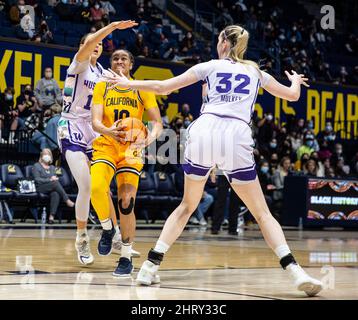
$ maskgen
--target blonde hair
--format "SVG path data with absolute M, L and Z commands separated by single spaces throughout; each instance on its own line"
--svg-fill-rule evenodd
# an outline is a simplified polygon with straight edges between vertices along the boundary
M 227 40 L 230 42 L 231 46 L 228 57 L 237 62 L 244 64 L 249 65 L 255 68 L 260 72 L 259 66 L 256 62 L 249 60 L 244 59 L 244 55 L 246 51 L 248 46 L 249 36 L 249 32 L 241 26 L 235 25 L 224 27 L 226 28 L 222 30 L 221 35 L 223 40 Z

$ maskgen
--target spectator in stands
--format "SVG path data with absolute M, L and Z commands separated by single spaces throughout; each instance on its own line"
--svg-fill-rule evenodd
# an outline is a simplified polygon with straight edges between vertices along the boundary
M 58 207 L 61 199 L 65 202 L 68 207 L 74 207 L 75 204 L 69 198 L 59 181 L 59 179 L 56 175 L 55 170 L 55 166 L 51 165 L 53 161 L 52 151 L 48 149 L 44 149 L 40 154 L 39 160 L 33 167 L 32 172 L 35 182 L 37 191 L 43 193 L 50 195 L 50 207 L 49 222 L 50 224 L 54 223 L 54 218 L 57 212 Z
M 138 56 L 142 53 L 145 46 L 145 43 L 144 39 L 143 34 L 139 33 L 137 33 L 135 42 L 133 44 L 131 47 L 130 51 L 134 54 L 132 55 Z
M 90 8 L 91 16 L 93 22 L 97 22 L 101 21 L 105 13 L 99 1 L 96 1 L 92 7 Z
M 9 14 L 9 18 L 12 24 L 15 25 L 19 25 L 21 20 L 21 14 L 24 14 L 25 12 L 25 1 L 23 0 L 18 0 L 17 3 L 18 4 L 14 4 L 10 7 Z
M 39 27 L 38 34 L 41 38 L 41 42 L 46 43 L 52 43 L 53 41 L 53 35 L 48 26 L 46 20 L 42 20 L 40 25 Z
M 318 171 L 318 167 L 316 161 L 314 159 L 310 158 L 305 164 L 303 168 L 303 170 L 304 174 L 310 177 L 317 177 L 318 175 L 317 176 Z
M 48 109 L 44 113 L 41 125 L 38 129 L 34 130 L 31 140 L 34 144 L 39 146 L 41 150 L 48 149 L 54 150 L 58 148 L 57 141 L 57 133 L 58 121 L 59 121 L 62 108 L 58 105 L 54 105 Z
M 11 87 L 7 87 L 4 91 L 4 93 L 0 95 L 0 112 L 2 120 L 0 122 L 2 122 L 0 129 L 3 130 L 2 137 L 9 140 L 7 141 L 12 144 L 16 141 L 14 141 L 15 136 L 15 132 L 18 126 L 18 111 L 14 102 L 14 98 L 15 90 Z
M 278 167 L 279 163 L 279 161 L 278 154 L 276 153 L 272 153 L 270 159 L 270 169 L 272 176 L 276 171 Z
M 37 100 L 32 89 L 32 86 L 29 84 L 25 86 L 24 90 L 21 94 L 21 95 L 17 97 L 16 102 L 17 107 L 18 111 L 18 117 L 19 129 L 23 129 L 25 126 L 25 120 L 33 113 L 37 111 L 38 105 Z
M 26 10 L 26 11 L 22 18 L 21 17 L 20 25 L 23 30 L 23 31 L 27 33 L 29 38 L 32 39 L 33 35 L 34 37 L 35 26 L 34 22 L 30 14 L 29 10 Z
M 290 158 L 286 157 L 283 157 L 280 162 L 280 164 L 278 168 L 275 172 L 272 177 L 272 183 L 274 187 L 272 188 L 273 192 L 273 199 L 275 202 L 275 206 L 276 212 L 280 211 L 280 210 L 282 206 L 283 196 L 283 190 L 285 177 L 290 174 L 291 170 L 291 162 Z
M 38 101 L 40 107 L 44 110 L 50 107 L 55 104 L 62 104 L 62 96 L 61 91 L 56 81 L 53 77 L 52 68 L 47 67 L 44 73 L 44 77 L 37 82 L 35 90 L 35 95 Z
M 89 23 L 92 21 L 91 17 L 91 13 L 88 0 L 86 0 L 82 2 L 82 6 L 77 12 L 79 19 L 84 23 Z
M 183 39 L 181 43 L 181 52 L 186 53 L 193 48 L 194 40 L 193 35 L 191 31 L 188 31 L 184 38 Z
M 341 143 L 335 143 L 333 153 L 330 159 L 333 166 L 336 167 L 339 160 L 343 160 L 345 162 L 346 159 L 345 158 L 343 151 L 343 147 Z
M 346 166 L 345 161 L 343 157 L 341 158 L 339 158 L 336 164 L 335 169 L 336 176 L 339 178 L 344 178 L 350 175 L 350 169 L 349 165 L 347 165 Z
M 264 117 L 260 120 L 259 120 L 257 125 L 258 127 L 258 135 L 257 139 L 259 144 L 268 144 L 270 141 L 274 136 L 274 132 L 276 132 L 278 128 L 277 127 L 274 122 L 273 116 L 270 112 L 264 115 Z
M 110 15 L 110 14 L 114 15 L 116 14 L 116 10 L 115 9 L 111 3 L 110 1 L 100 1 L 100 4 L 104 12 L 104 14 Z
M 72 19 L 75 11 L 73 9 L 68 0 L 60 0 L 55 7 L 55 12 L 57 13 L 61 20 L 68 21 Z
M 190 106 L 188 103 L 184 103 L 181 108 L 181 111 L 175 115 L 172 122 L 175 123 L 177 119 L 181 119 L 184 124 L 185 119 L 186 120 L 190 120 L 188 121 L 192 122 L 194 118 L 192 114 L 190 112 Z
M 302 155 L 305 154 L 311 155 L 312 152 L 314 152 L 313 146 L 314 144 L 314 136 L 311 134 L 306 134 L 304 138 L 304 144 L 300 147 L 298 149 L 296 155 L 297 153 L 297 159 L 301 159 Z
M 318 153 L 319 152 L 314 151 L 309 158 L 314 160 L 317 166 L 317 177 L 324 177 L 325 175 L 325 169 L 324 165 L 320 160 Z

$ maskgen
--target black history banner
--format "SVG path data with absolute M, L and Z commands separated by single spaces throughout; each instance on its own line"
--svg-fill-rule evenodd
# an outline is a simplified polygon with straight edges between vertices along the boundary
M 346 180 L 336 180 L 316 179 L 310 178 L 308 181 L 308 203 L 307 218 L 311 220 L 327 220 L 354 221 L 358 222 L 358 181 Z
M 286 122 L 288 116 L 310 120 L 313 119 L 315 134 L 324 129 L 327 122 L 333 122 L 334 130 L 340 133 L 340 137 L 344 139 L 351 139 L 358 136 L 358 88 L 329 85 L 325 84 L 311 83 L 311 88 L 303 88 L 300 100 L 294 103 L 274 97 L 260 88 L 255 109 L 261 118 L 264 113 L 271 112 L 277 122 Z M 54 76 L 62 89 L 67 69 L 76 51 L 72 48 L 52 45 L 35 44 L 27 41 L 15 41 L 0 37 L 0 88 L 2 92 L 8 86 L 14 87 L 17 95 L 21 92 L 21 88 L 27 84 L 35 84 L 42 76 L 45 67 L 52 67 L 54 71 Z M 137 58 L 133 71 L 134 77 L 138 79 L 151 79 L 162 80 L 178 75 L 185 71 L 188 67 L 184 65 Z M 158 102 L 165 103 L 168 107 L 168 115 L 171 120 L 183 103 L 189 103 L 195 117 L 199 115 L 202 99 L 201 85 L 199 83 L 172 93 L 168 96 L 157 96 Z M 109 55 L 102 55 L 100 62 L 105 67 L 109 67 Z

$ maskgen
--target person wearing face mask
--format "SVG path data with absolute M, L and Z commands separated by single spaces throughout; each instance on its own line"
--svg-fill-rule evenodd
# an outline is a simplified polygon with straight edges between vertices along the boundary
M 309 155 L 311 155 L 314 150 L 314 136 L 312 135 L 306 135 L 304 138 L 304 144 L 300 147 L 298 149 L 296 153 L 297 159 L 301 159 L 302 155 L 306 153 Z
M 34 178 L 37 192 L 49 194 L 50 198 L 49 224 L 54 224 L 54 218 L 57 212 L 61 199 L 65 202 L 68 207 L 74 207 L 74 203 L 69 198 L 59 181 L 59 179 L 56 175 L 55 171 L 56 169 L 54 165 L 52 165 L 53 159 L 52 153 L 50 149 L 44 149 L 40 154 L 39 160 L 32 168 L 32 174 Z
M 104 15 L 104 11 L 101 7 L 100 3 L 99 2 L 95 2 L 94 6 L 90 8 L 91 15 L 92 19 L 93 22 L 97 22 L 101 21 Z
M 49 108 L 55 104 L 62 104 L 62 96 L 61 91 L 57 82 L 53 77 L 52 67 L 47 67 L 44 73 L 44 77 L 37 82 L 35 89 L 35 96 L 38 102 L 40 107 L 44 110 Z
M 331 122 L 327 122 L 324 130 L 319 132 L 317 136 L 317 139 L 320 141 L 326 141 L 329 143 L 327 144 L 332 144 L 333 142 L 336 138 L 335 132 L 333 131 L 333 127 Z
M 32 88 L 30 84 L 29 84 L 27 85 L 26 85 L 23 91 L 19 97 L 17 97 L 16 102 L 17 108 L 19 112 L 18 123 L 19 121 L 19 128 L 20 130 L 24 128 L 25 126 L 25 122 L 26 118 L 30 117 L 36 111 L 38 107 L 37 99 L 35 97 Z

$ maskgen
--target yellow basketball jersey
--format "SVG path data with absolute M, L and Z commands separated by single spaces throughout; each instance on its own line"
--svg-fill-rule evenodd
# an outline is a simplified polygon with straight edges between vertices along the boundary
M 112 89 L 108 89 L 109 85 L 105 82 L 100 82 L 96 84 L 93 94 L 93 105 L 99 104 L 103 105 L 103 124 L 108 127 L 112 126 L 115 121 L 129 117 L 133 117 L 142 120 L 144 111 L 151 108 L 158 107 L 154 93 L 116 87 Z

